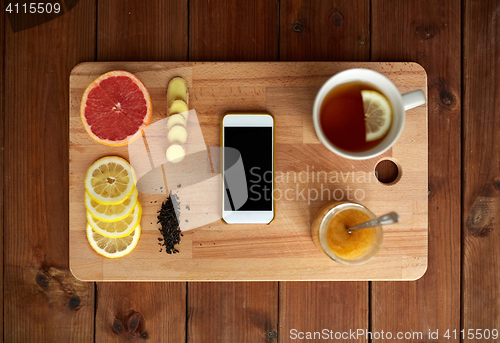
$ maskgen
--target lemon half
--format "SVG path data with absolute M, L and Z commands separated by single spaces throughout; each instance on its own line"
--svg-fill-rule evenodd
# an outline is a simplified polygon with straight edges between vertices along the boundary
M 131 195 L 135 188 L 136 179 L 132 168 L 128 162 L 121 157 L 113 156 L 107 156 L 95 161 L 88 169 L 85 179 L 85 188 L 91 198 L 98 203 L 105 205 L 112 205 L 121 203 Z
M 109 238 L 101 235 L 95 232 L 88 223 L 86 230 L 88 240 L 93 249 L 99 254 L 109 258 L 115 258 L 124 256 L 130 253 L 134 249 L 138 242 L 141 232 L 141 227 L 139 224 L 130 235 L 124 237 L 118 238 Z
M 390 128 L 392 123 L 392 108 L 387 98 L 382 94 L 376 91 L 368 90 L 361 91 L 365 117 L 366 139 L 367 142 L 373 141 L 381 138 L 386 135 Z
M 131 213 L 125 218 L 119 221 L 112 222 L 108 222 L 102 221 L 94 217 L 87 211 L 87 221 L 91 226 L 94 231 L 103 236 L 110 238 L 115 238 L 124 237 L 130 234 L 140 223 L 142 211 L 142 208 L 139 201 Z

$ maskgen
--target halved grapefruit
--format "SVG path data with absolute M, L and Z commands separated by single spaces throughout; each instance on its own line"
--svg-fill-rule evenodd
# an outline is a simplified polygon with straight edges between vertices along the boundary
M 112 71 L 102 75 L 91 83 L 85 91 L 81 102 L 80 113 L 82 122 L 88 134 L 96 141 L 103 144 L 114 146 L 126 145 L 139 137 L 150 122 L 152 114 L 152 108 L 150 96 L 144 84 L 134 75 L 125 71 Z

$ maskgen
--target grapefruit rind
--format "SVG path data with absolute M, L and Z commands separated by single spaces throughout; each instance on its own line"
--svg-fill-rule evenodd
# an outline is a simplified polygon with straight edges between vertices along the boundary
M 152 105 L 150 95 L 147 89 L 140 79 L 139 79 L 134 75 L 132 73 L 118 70 L 119 71 L 111 71 L 102 75 L 93 81 L 86 89 L 82 97 L 80 108 L 80 114 L 82 123 L 86 131 L 95 142 L 110 146 L 124 146 L 136 140 L 141 137 L 146 128 L 150 123 L 152 115 Z M 89 93 L 104 80 L 111 77 L 116 77 L 118 76 L 126 76 L 133 80 L 142 92 L 146 101 L 147 113 L 143 120 L 143 124 L 138 128 L 137 132 L 129 136 L 122 140 L 116 141 L 115 140 L 103 139 L 94 134 L 90 126 L 87 121 L 85 114 L 86 105 Z

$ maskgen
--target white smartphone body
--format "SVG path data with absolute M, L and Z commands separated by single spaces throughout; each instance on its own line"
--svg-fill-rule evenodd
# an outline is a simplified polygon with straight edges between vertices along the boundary
M 275 214 L 275 205 L 273 196 L 275 187 L 274 168 L 275 148 L 275 133 L 274 118 L 269 114 L 227 114 L 223 117 L 222 124 L 221 140 L 222 146 L 222 220 L 229 224 L 268 224 L 273 221 Z

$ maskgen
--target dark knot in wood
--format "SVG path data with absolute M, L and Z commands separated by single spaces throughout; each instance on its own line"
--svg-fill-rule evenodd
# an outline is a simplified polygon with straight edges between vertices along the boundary
M 449 91 L 445 89 L 441 90 L 439 95 L 440 97 L 441 102 L 445 105 L 449 107 L 453 106 L 454 102 L 454 95 Z
M 49 280 L 47 276 L 46 275 L 42 273 L 38 273 L 36 276 L 36 282 L 42 289 L 47 290 L 49 284 Z
M 438 31 L 440 30 L 435 27 L 431 27 L 427 26 L 424 27 L 420 26 L 418 27 L 417 28 L 415 34 L 419 37 L 422 42 L 428 40 L 432 39 L 435 35 L 437 30 Z
M 434 190 L 436 189 L 432 188 L 431 187 L 429 184 L 428 189 L 428 199 L 431 200 L 429 199 L 433 198 L 434 194 L 435 194 Z
M 453 89 L 445 78 L 440 78 L 430 86 L 430 93 L 433 94 L 432 97 L 437 103 L 440 107 L 449 110 L 455 110 L 459 103 L 459 99 Z
M 469 233 L 474 237 L 478 237 L 480 238 L 487 237 L 494 229 L 495 209 L 497 206 L 492 198 L 487 198 L 479 197 L 474 203 L 468 215 L 466 222 L 466 227 Z
M 292 31 L 299 33 L 303 31 L 304 29 L 303 25 L 299 22 L 294 22 L 296 23 L 293 23 L 292 27 Z
M 77 309 L 80 305 L 81 300 L 79 299 L 81 298 L 76 295 L 74 295 L 70 297 L 69 302 L 69 307 L 72 309 Z
M 140 322 L 141 316 L 139 313 L 135 312 L 129 317 L 127 324 L 128 330 L 132 333 L 136 331 L 138 327 Z
M 334 26 L 339 27 L 342 25 L 343 21 L 344 18 L 342 13 L 337 10 L 335 10 L 332 14 L 331 19 Z
M 278 338 L 277 333 L 276 331 L 269 331 L 267 334 L 267 335 L 270 339 L 274 339 L 273 340 Z
M 433 36 L 431 29 L 427 27 L 425 27 L 424 30 L 424 36 L 425 40 L 428 40 L 432 38 Z
M 116 333 L 120 334 L 124 332 L 124 327 L 120 319 L 116 318 L 115 318 L 113 322 L 113 329 Z
M 500 190 L 500 177 L 496 177 L 495 179 L 494 177 L 493 183 L 494 187 L 496 190 Z
M 144 339 L 148 339 L 149 337 L 149 336 L 148 332 L 145 331 L 141 333 L 140 336 L 140 337 Z

